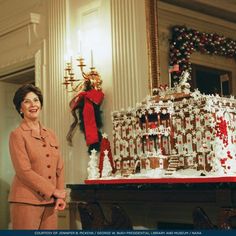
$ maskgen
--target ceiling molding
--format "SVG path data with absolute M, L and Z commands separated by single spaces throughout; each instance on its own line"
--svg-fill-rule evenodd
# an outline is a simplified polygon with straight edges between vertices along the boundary
M 2 37 L 8 34 L 24 27 L 26 27 L 32 24 L 39 24 L 40 22 L 40 14 L 34 13 L 28 13 L 30 14 L 25 14 L 13 17 L 11 19 L 7 19 L 3 21 L 0 22 L 0 37 Z
M 187 9 L 203 14 L 227 21 L 229 22 L 236 23 L 236 1 L 234 0 L 223 0 L 190 0 L 158 0 L 159 3 L 167 3 L 174 6 L 183 8 Z
M 223 27 L 226 29 L 235 30 L 236 28 L 236 23 L 231 22 L 223 20 L 223 19 L 215 17 L 209 14 L 203 14 L 202 12 L 187 8 L 183 8 L 182 6 L 168 3 L 169 0 L 159 0 L 158 4 L 158 8 L 163 11 L 161 12 L 162 16 L 167 15 L 169 18 L 169 20 L 173 25 L 174 21 L 174 15 L 176 14 L 181 15 L 185 17 L 188 17 L 188 23 L 192 21 L 197 22 L 196 20 L 200 20 L 200 21 L 216 25 Z M 172 0 L 173 2 L 176 0 Z M 177 1 L 181 1 L 183 0 L 179 0 Z

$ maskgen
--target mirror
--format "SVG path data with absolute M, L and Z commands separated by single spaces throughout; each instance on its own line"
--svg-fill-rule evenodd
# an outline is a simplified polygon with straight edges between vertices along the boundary
M 177 82 L 182 71 L 186 69 L 191 73 L 191 82 L 192 89 L 197 88 L 202 92 L 209 94 L 216 93 L 223 95 L 235 94 L 236 88 L 236 83 L 233 81 L 236 76 L 236 66 L 235 62 L 236 52 L 236 38 L 233 38 L 236 31 L 236 16 L 232 12 L 236 12 L 236 1 L 228 1 L 208 0 L 210 1 L 194 0 L 190 1 L 186 0 L 146 0 L 147 22 L 148 48 L 150 61 L 149 65 L 150 71 L 150 85 L 151 89 L 159 87 L 162 84 L 172 85 Z M 202 88 L 208 86 L 208 88 Z

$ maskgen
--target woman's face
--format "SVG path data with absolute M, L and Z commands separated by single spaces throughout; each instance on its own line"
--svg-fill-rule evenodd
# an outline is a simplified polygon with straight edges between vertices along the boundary
M 41 109 L 41 105 L 40 101 L 38 97 L 35 93 L 31 92 L 30 92 L 28 93 L 27 93 L 24 99 L 21 104 L 21 112 L 23 112 L 25 121 L 26 120 L 30 120 L 33 121 L 38 119 Z

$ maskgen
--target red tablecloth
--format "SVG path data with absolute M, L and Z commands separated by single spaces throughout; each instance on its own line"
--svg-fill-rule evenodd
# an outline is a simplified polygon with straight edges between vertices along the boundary
M 236 176 L 234 177 L 212 177 L 192 178 L 159 178 L 139 179 L 103 179 L 89 180 L 85 180 L 85 184 L 129 184 L 136 183 L 134 184 L 141 183 L 139 184 L 158 183 L 171 183 L 169 184 L 178 183 L 186 183 L 184 184 L 191 183 L 215 183 L 232 182 L 236 182 Z

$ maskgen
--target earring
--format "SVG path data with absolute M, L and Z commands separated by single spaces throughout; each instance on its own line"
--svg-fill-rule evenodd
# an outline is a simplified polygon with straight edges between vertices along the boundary
M 20 111 L 20 115 L 23 115 L 23 113 L 24 112 Z

